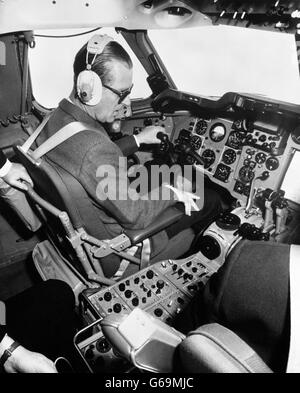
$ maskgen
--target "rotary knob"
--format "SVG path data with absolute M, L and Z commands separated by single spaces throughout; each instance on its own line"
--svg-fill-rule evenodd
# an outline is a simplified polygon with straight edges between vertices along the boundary
M 137 298 L 133 298 L 132 300 L 132 304 L 135 308 L 136 307 L 139 305 L 139 299 Z
M 163 280 L 158 280 L 156 285 L 158 289 L 162 289 L 164 287 L 165 283 Z
M 103 297 L 104 297 L 104 300 L 109 302 L 110 300 L 111 302 L 112 296 L 110 292 L 106 292 Z
M 160 308 L 156 308 L 154 311 L 155 316 L 160 317 L 162 316 L 163 312 L 164 311 Z
M 154 272 L 152 270 L 148 270 L 150 271 L 147 271 L 146 275 L 148 279 L 152 279 L 154 275 Z
M 117 303 L 113 306 L 113 311 L 116 313 L 120 313 L 122 309 L 122 308 L 121 304 Z
M 125 292 L 125 296 L 126 298 L 130 298 L 132 293 L 132 291 L 130 290 L 126 290 Z
M 94 353 L 92 349 L 90 348 L 88 348 L 85 353 L 85 357 L 88 359 L 92 359 L 94 357 Z
M 224 230 L 230 230 L 230 231 L 238 229 L 238 226 L 239 228 L 241 222 L 240 218 L 236 215 L 232 213 L 221 213 L 217 219 L 216 221 L 216 225 L 220 228 Z

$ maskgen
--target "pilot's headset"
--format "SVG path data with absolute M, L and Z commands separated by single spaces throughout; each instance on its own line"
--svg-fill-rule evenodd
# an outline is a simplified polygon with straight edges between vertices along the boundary
M 77 94 L 79 98 L 84 104 L 92 106 L 96 105 L 100 102 L 102 95 L 102 82 L 99 76 L 96 72 L 92 71 L 92 66 L 97 56 L 101 54 L 108 43 L 115 40 L 113 38 L 107 35 L 94 35 L 88 42 L 87 46 L 86 59 L 86 68 L 84 71 L 80 72 L 77 78 Z M 89 62 L 89 54 L 93 54 L 94 56 L 90 64 Z

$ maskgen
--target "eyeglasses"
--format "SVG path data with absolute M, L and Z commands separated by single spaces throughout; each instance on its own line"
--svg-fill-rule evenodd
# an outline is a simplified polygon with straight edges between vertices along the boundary
M 133 87 L 133 83 L 131 86 L 131 87 L 125 90 L 121 91 L 119 91 L 107 85 L 104 85 L 103 83 L 103 87 L 104 87 L 116 94 L 119 98 L 118 104 L 121 104 L 125 99 L 131 92 Z

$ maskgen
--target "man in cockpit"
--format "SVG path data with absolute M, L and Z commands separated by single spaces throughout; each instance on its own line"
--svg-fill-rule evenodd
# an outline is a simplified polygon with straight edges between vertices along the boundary
M 98 196 L 104 190 L 99 185 L 102 179 L 99 175 L 99 168 L 110 166 L 116 169 L 115 188 L 120 191 L 121 178 L 127 177 L 120 163 L 120 158 L 135 153 L 141 144 L 147 144 L 160 143 L 156 133 L 165 131 L 162 127 L 154 126 L 145 127 L 138 135 L 124 137 L 113 143 L 104 127 L 105 123 L 113 123 L 124 104 L 130 106 L 129 96 L 132 88 L 132 62 L 128 54 L 121 45 L 108 36 L 97 36 L 93 37 L 76 55 L 74 63 L 74 87 L 69 98 L 61 101 L 58 108 L 53 113 L 38 141 L 39 144 L 54 134 L 60 129 L 71 122 L 78 121 L 87 124 L 87 129 L 73 136 L 58 146 L 47 154 L 48 160 L 64 169 L 77 178 L 95 204 L 99 207 L 99 220 L 105 224 L 105 233 L 93 235 L 102 238 L 112 238 L 122 233 L 122 229 L 141 229 L 146 227 L 163 211 L 168 207 L 176 203 L 181 199 L 171 194 L 171 200 L 165 200 L 161 198 L 157 200 L 146 199 L 132 200 L 128 198 L 110 197 L 106 199 Z M 205 190 L 204 201 L 204 206 L 200 212 L 193 212 L 191 217 L 190 226 L 195 222 L 205 223 L 220 212 L 220 200 L 218 194 L 211 190 Z M 168 235 L 163 231 L 152 238 L 154 245 L 152 249 L 157 254 L 165 248 L 168 241 Z M 102 264 L 105 275 L 111 277 L 119 267 L 119 260 L 112 262 L 114 256 L 110 256 L 108 264 L 103 257 Z M 184 197 L 184 204 L 188 211 L 194 201 Z

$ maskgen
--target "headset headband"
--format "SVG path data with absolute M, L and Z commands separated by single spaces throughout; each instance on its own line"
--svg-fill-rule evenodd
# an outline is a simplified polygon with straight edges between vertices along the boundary
M 92 71 L 92 66 L 97 56 L 101 54 L 108 43 L 115 40 L 113 38 L 107 35 L 95 35 L 91 37 L 87 44 L 86 57 L 86 69 L 78 74 L 76 86 L 77 94 L 79 98 L 84 104 L 94 106 L 92 105 L 96 105 L 100 102 L 102 95 L 102 84 L 101 80 L 99 76 L 96 72 Z M 89 54 L 95 55 L 94 56 L 90 64 L 89 62 Z
M 99 56 L 103 51 L 105 47 L 109 42 L 113 41 L 115 40 L 111 37 L 107 35 L 94 35 L 88 42 L 87 46 L 86 59 L 86 69 L 90 70 L 98 54 Z M 88 55 L 90 54 L 94 54 L 94 56 L 92 61 L 89 65 L 88 59 Z

